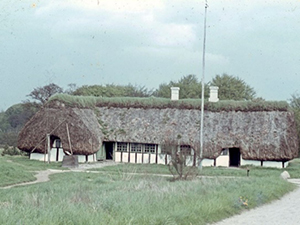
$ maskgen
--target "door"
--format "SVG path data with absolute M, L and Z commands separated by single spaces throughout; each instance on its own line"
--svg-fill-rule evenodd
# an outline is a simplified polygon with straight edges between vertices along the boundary
M 240 149 L 238 148 L 229 148 L 229 166 L 235 167 L 239 167 L 240 165 Z
M 106 160 L 113 160 L 113 156 L 114 142 L 104 142 L 104 147 L 106 155 Z

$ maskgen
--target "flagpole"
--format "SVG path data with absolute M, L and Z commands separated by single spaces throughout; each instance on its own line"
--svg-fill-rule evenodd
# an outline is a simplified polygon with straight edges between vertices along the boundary
M 200 126 L 200 145 L 199 164 L 199 169 L 202 170 L 203 151 L 203 132 L 204 114 L 204 92 L 205 84 L 204 86 L 205 78 L 205 57 L 206 39 L 206 20 L 208 4 L 207 5 L 207 0 L 205 1 L 205 5 L 204 24 L 204 31 L 203 46 L 202 65 L 202 77 L 201 82 L 202 86 L 201 99 L 201 107 Z

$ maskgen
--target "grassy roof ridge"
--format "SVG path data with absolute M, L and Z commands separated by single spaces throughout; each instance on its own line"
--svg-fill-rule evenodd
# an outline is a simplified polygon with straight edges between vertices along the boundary
M 146 98 L 130 97 L 106 97 L 84 96 L 76 96 L 65 94 L 56 94 L 50 98 L 47 104 L 51 106 L 55 106 L 55 102 L 59 101 L 69 107 L 83 108 L 106 107 L 131 108 L 142 108 L 147 109 L 152 108 L 163 109 L 167 108 L 188 109 L 201 109 L 201 99 L 182 99 L 177 101 L 173 101 L 169 99 L 163 98 L 150 97 Z M 211 102 L 205 101 L 205 110 L 214 112 L 227 111 L 289 111 L 289 104 L 285 101 L 242 101 L 224 100 L 217 102 Z

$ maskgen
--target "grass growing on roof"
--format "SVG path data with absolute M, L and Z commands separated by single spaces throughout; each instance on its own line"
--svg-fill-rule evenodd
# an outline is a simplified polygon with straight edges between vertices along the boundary
M 167 108 L 190 109 L 201 109 L 201 99 L 184 99 L 176 101 L 169 100 L 171 99 L 151 97 L 147 98 L 127 97 L 116 97 L 112 98 L 106 97 L 82 96 L 75 96 L 64 94 L 56 94 L 50 98 L 48 104 L 52 105 L 56 101 L 62 102 L 70 107 L 86 108 L 101 107 L 109 107 L 132 108 L 146 108 L 144 109 L 153 108 L 163 109 Z M 231 101 L 227 100 L 225 101 L 221 101 L 214 103 L 205 101 L 205 110 L 214 112 L 225 111 L 288 111 L 289 107 L 288 103 L 284 101 Z

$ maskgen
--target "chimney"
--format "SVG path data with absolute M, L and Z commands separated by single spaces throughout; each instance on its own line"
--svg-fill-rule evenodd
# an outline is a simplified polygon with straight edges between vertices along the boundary
M 171 87 L 171 100 L 179 100 L 179 92 L 180 88 L 178 87 Z
M 209 102 L 218 102 L 219 100 L 218 95 L 218 91 L 219 87 L 215 86 L 210 86 L 210 93 Z

